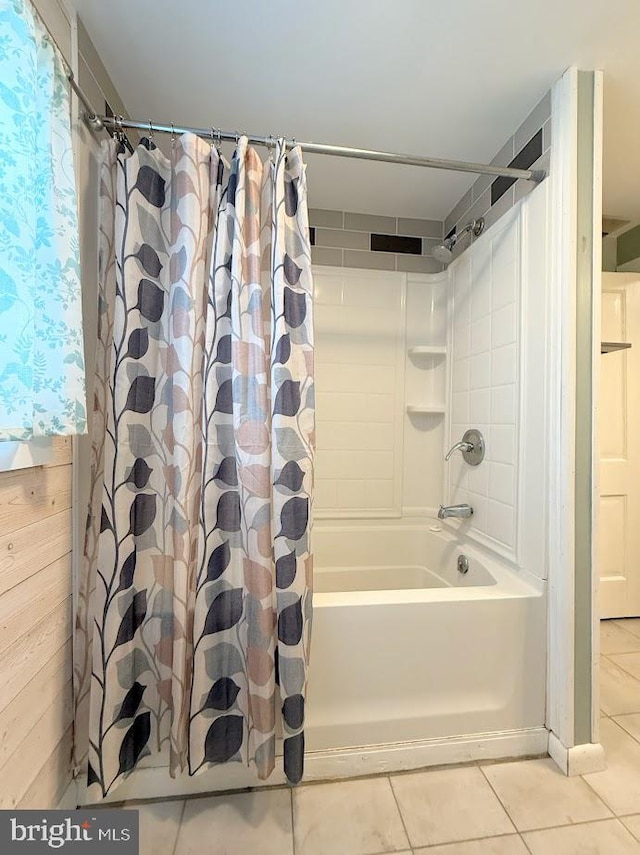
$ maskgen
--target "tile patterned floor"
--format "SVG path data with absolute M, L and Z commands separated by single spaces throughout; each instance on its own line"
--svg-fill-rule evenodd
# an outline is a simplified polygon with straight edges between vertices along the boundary
M 497 763 L 410 773 L 334 783 L 304 785 L 293 790 L 282 788 L 227 796 L 205 797 L 135 805 L 140 811 L 141 855 L 384 855 L 573 855 L 640 855 L 640 619 L 603 622 L 601 636 L 602 657 L 601 690 L 602 721 L 601 738 L 607 752 L 607 770 L 577 778 L 565 778 L 549 759 Z

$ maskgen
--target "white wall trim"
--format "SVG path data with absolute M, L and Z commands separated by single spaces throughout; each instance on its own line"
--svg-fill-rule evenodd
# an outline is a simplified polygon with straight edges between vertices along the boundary
M 529 756 L 545 756 L 548 752 L 548 731 L 543 727 L 528 729 L 446 738 L 307 753 L 305 760 L 305 782 L 342 779 L 420 769 L 433 766 L 470 763 Z M 164 798 L 255 787 L 281 786 L 287 782 L 281 769 L 276 770 L 268 781 L 259 781 L 251 770 L 236 764 L 227 765 L 191 778 L 187 776 L 171 779 L 165 766 L 135 770 L 105 801 L 117 802 L 132 799 Z
M 551 757 L 563 773 L 568 776 L 578 776 L 595 772 L 603 771 L 606 767 L 605 753 L 602 745 L 598 743 L 590 743 L 566 748 L 553 733 L 549 733 L 549 741 L 548 750 Z
M 549 316 L 550 348 L 548 372 L 549 419 L 548 434 L 550 444 L 548 504 L 549 521 L 548 538 L 549 600 L 547 725 L 563 746 L 572 746 L 574 736 L 574 492 L 575 470 L 575 308 L 577 192 L 577 69 L 569 68 L 552 89 L 552 138 L 550 177 L 552 201 L 549 222 L 551 247 Z
M 550 401 L 549 437 L 551 444 L 549 499 L 549 571 L 548 724 L 553 737 L 550 741 L 560 766 L 572 770 L 596 762 L 597 751 L 591 746 L 598 745 L 597 634 L 597 504 L 598 500 L 597 435 L 592 433 L 592 523 L 594 530 L 591 545 L 592 642 L 591 681 L 591 742 L 575 747 L 575 676 L 576 654 L 575 625 L 575 565 L 576 385 L 576 367 L 578 245 L 578 70 L 570 67 L 552 89 L 552 125 L 553 143 L 551 155 L 552 202 L 550 224 L 551 253 L 549 327 L 552 342 L 549 377 Z M 599 354 L 601 244 L 599 238 L 601 224 L 602 98 L 602 73 L 594 71 L 593 190 L 593 245 L 589 259 L 593 281 L 593 309 L 592 388 L 593 400 L 597 401 Z M 579 414 L 580 418 L 596 418 L 591 412 Z M 566 762 L 561 755 L 563 751 L 571 751 Z M 571 760 L 572 756 L 593 758 Z
M 593 192 L 593 232 L 595 237 L 593 245 L 592 366 L 592 530 L 591 556 L 592 578 L 592 685 L 591 738 L 594 743 L 599 742 L 600 726 L 600 697 L 599 672 L 600 642 L 599 623 L 600 619 L 599 586 L 600 573 L 599 558 L 600 478 L 599 436 L 598 432 L 601 354 L 602 264 L 602 243 L 598 238 L 601 231 L 602 217 L 603 112 L 603 71 L 596 71 L 594 75 L 594 169 Z

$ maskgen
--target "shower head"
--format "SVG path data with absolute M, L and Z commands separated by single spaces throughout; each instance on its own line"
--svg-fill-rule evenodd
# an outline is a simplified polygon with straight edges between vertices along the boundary
M 459 233 L 455 232 L 444 240 L 442 244 L 435 246 L 432 250 L 432 254 L 435 259 L 443 264 L 448 265 L 453 259 L 453 249 L 460 238 L 468 232 L 472 232 L 474 236 L 478 236 L 483 232 L 485 224 L 484 218 L 481 217 L 466 224 Z
M 432 256 L 438 261 L 446 265 L 452 261 L 453 255 L 452 250 L 447 245 L 447 240 L 444 244 L 433 247 L 432 252 Z

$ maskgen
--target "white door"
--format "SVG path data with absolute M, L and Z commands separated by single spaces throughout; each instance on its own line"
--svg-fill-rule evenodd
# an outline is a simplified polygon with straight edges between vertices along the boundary
M 605 618 L 640 616 L 640 273 L 604 273 L 602 279 L 602 341 L 630 341 L 632 348 L 601 355 L 599 434 L 600 474 L 599 554 L 600 590 L 600 617 Z

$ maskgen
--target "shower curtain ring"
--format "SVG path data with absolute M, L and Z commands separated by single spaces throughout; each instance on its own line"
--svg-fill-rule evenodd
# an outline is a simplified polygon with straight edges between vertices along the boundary
M 176 136 L 175 131 L 174 124 L 175 123 L 171 122 L 171 142 L 172 146 L 174 146 L 176 141 Z
M 270 133 L 266 138 L 266 142 L 268 150 L 268 160 L 272 165 L 274 161 L 275 137 Z
M 153 141 L 154 135 L 153 127 L 152 125 L 152 121 L 150 120 L 148 121 L 149 131 L 149 139 Z
M 115 121 L 116 125 L 115 130 L 115 136 L 118 142 L 122 143 L 124 139 L 123 121 L 123 117 L 120 113 L 120 115 L 115 117 Z

